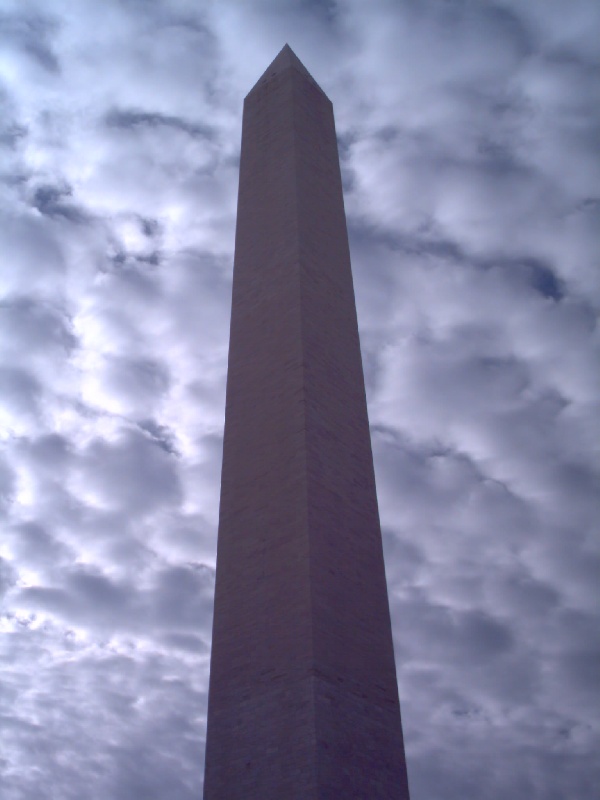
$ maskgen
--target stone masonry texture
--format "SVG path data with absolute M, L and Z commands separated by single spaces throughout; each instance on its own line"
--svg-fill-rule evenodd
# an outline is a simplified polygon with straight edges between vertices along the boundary
M 245 99 L 244 108 L 234 272 L 208 717 L 204 799 L 212 800 L 408 800 L 409 794 L 364 384 L 332 104 L 287 45 Z

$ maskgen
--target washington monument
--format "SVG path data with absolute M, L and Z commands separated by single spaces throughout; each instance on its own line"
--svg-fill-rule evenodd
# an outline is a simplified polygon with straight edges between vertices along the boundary
M 378 509 L 339 163 L 332 104 L 287 44 L 246 97 L 244 104 L 225 424 L 205 772 L 204 800 L 408 800 L 409 795 Z

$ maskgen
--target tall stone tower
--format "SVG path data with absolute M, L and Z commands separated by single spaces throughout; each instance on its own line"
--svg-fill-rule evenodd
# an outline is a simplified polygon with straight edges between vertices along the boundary
M 409 797 L 367 411 L 332 104 L 287 44 L 245 99 L 239 189 L 209 701 L 204 799 L 212 800 L 405 800 Z

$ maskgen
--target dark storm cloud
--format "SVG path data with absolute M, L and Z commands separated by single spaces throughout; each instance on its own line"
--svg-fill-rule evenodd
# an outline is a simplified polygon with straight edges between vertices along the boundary
M 3 598 L 6 593 L 14 586 L 17 580 L 17 571 L 5 560 L 0 558 L 0 598 Z
M 60 574 L 60 586 L 34 586 L 22 588 L 16 595 L 14 602 L 19 608 L 37 612 L 44 611 L 52 613 L 69 624 L 95 628 L 98 632 L 113 635 L 136 632 L 139 636 L 149 632 L 160 639 L 178 634 L 192 636 L 198 628 L 206 630 L 210 624 L 212 597 L 214 583 L 212 570 L 201 565 L 188 565 L 159 568 L 150 573 L 146 590 L 132 587 L 129 582 L 112 579 L 95 569 L 83 566 L 77 566 L 62 570 Z
M 132 431 L 126 431 L 113 442 L 97 439 L 91 442 L 82 454 L 80 482 L 83 489 L 92 493 L 99 501 L 117 509 L 122 508 L 144 515 L 165 504 L 177 503 L 180 499 L 180 487 L 174 457 L 168 454 L 151 439 Z
M 174 438 L 172 432 L 167 426 L 161 425 L 152 419 L 139 421 L 139 426 L 145 431 L 150 434 L 154 441 L 168 453 L 172 455 L 179 455 L 174 443 Z
M 108 112 L 105 118 L 106 124 L 110 127 L 121 128 L 135 132 L 137 126 L 146 126 L 150 128 L 171 128 L 185 133 L 192 137 L 198 137 L 212 139 L 215 135 L 215 130 L 206 124 L 194 123 L 178 117 L 164 114 L 131 110 L 121 110 L 115 109 Z
M 72 556 L 72 552 L 60 542 L 41 524 L 31 521 L 18 524 L 7 531 L 7 540 L 19 559 L 36 569 L 43 570 L 48 566 L 57 562 L 66 564 Z
M 53 36 L 57 30 L 57 22 L 54 17 L 41 14 L 21 14 L 17 13 L 13 14 L 0 12 L 0 40 L 10 47 L 21 50 L 38 65 L 50 73 L 57 73 L 60 69 L 60 64 L 53 45 Z
M 23 416 L 38 417 L 42 411 L 40 401 L 42 392 L 42 388 L 38 381 L 26 371 L 18 368 L 2 367 L 0 371 L 0 391 L 7 408 L 12 409 L 15 413 Z
M 339 10 L 339 6 L 336 0 L 298 0 L 296 4 L 300 13 L 305 13 L 328 23 L 334 22 L 338 18 Z
M 134 398 L 165 393 L 169 387 L 169 378 L 167 366 L 150 359 L 131 358 L 106 356 L 105 363 L 104 385 L 109 389 L 113 389 L 117 392 Z
M 42 219 L 28 214 L 19 214 L 9 211 L 4 216 L 4 223 L 0 232 L 0 239 L 3 256 L 0 268 L 4 287 L 10 292 L 29 292 L 41 289 L 51 281 L 56 282 L 64 271 L 64 254 L 56 231 Z
M 15 148 L 18 144 L 27 134 L 27 129 L 16 124 L 9 124 L 0 128 L 0 144 L 9 148 Z
M 46 353 L 48 348 L 61 350 L 65 353 L 70 352 L 77 342 L 72 333 L 69 319 L 58 309 L 27 296 L 11 295 L 0 303 L 0 340 L 5 346 L 17 349 L 26 349 L 29 355 L 41 351 Z
M 54 798 L 198 798 L 201 786 L 242 97 L 287 40 L 334 101 L 339 138 L 413 800 L 474 797 L 591 800 L 600 781 L 597 768 L 598 554 L 598 411 L 599 211 L 597 6 L 588 0 L 531 2 L 453 3 L 374 0 L 223 2 L 200 9 L 187 0 L 66 5 L 54 0 L 46 4 L 10 2 L 0 18 L 0 144 L 4 158 L 0 194 L 0 500 L 4 534 L 0 546 L 2 771 L 6 800 L 29 800 L 51 789 Z
M 41 213 L 51 217 L 62 217 L 68 221 L 76 223 L 85 221 L 87 217 L 84 210 L 76 207 L 73 203 L 69 202 L 68 198 L 72 195 L 71 187 L 65 186 L 41 185 L 35 189 L 31 200 L 32 206 Z

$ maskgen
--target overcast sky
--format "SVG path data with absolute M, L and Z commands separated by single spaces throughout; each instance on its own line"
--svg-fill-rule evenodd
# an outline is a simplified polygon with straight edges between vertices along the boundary
M 0 440 L 0 595 L 0 782 L 3 800 L 199 800 L 201 792 L 242 99 L 287 41 L 335 104 L 382 520 L 412 800 L 594 800 L 598 788 L 600 643 L 599 446 L 600 166 L 600 5 L 593 0 L 65 0 L 0 0 Z

